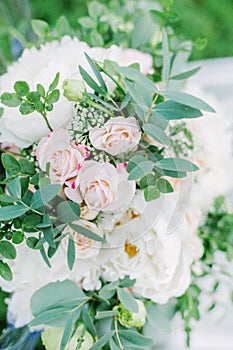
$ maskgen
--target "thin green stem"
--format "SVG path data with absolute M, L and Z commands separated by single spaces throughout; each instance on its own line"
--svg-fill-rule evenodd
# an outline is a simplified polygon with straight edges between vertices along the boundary
M 121 350 L 125 350 L 124 349 L 119 336 L 119 332 L 117 322 L 118 322 L 117 320 L 117 316 L 115 316 L 114 319 L 114 324 L 115 328 L 116 336 L 119 346 Z
M 94 107 L 100 110 L 101 110 L 106 113 L 112 116 L 113 118 L 114 114 L 113 113 L 104 107 L 95 102 L 88 98 L 87 98 L 85 102 Z
M 46 215 L 32 208 L 25 203 L 21 200 L 18 202 L 20 203 L 28 209 L 41 216 L 42 216 Z

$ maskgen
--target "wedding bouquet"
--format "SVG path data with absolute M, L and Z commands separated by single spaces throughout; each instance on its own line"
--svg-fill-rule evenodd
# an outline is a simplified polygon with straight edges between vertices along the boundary
M 198 70 L 194 69 L 172 74 L 176 55 L 171 56 L 166 30 L 163 30 L 158 46 L 163 65 L 158 69 L 150 54 L 114 45 L 108 48 L 92 47 L 75 37 L 67 36 L 25 50 L 19 60 L 10 66 L 7 73 L 1 77 L 1 136 L 0 253 L 0 287 L 11 294 L 7 301 L 9 329 L 2 333 L 0 349 L 8 349 L 9 343 L 16 349 L 32 349 L 39 335 L 47 350 L 150 349 L 155 345 L 157 326 L 164 321 L 160 304 L 170 305 L 169 321 L 178 311 L 183 315 L 186 332 L 190 332 L 190 320 L 198 317 L 198 299 L 200 292 L 192 277 L 204 275 L 208 272 L 203 268 L 208 249 L 203 247 L 210 237 L 203 235 L 203 242 L 198 235 L 198 227 L 204 225 L 206 216 L 216 197 L 225 193 L 230 186 L 224 169 L 220 168 L 209 151 L 215 141 L 214 133 L 208 135 L 200 120 L 207 118 L 208 128 L 224 134 L 224 129 L 211 122 L 211 116 L 203 116 L 203 112 L 214 112 L 213 108 L 201 99 L 179 90 L 178 85 L 172 88 L 172 82 L 186 79 Z M 43 21 L 34 21 L 37 32 L 46 26 Z M 221 178 L 218 189 L 212 189 L 216 177 Z M 221 157 L 229 159 L 226 151 Z

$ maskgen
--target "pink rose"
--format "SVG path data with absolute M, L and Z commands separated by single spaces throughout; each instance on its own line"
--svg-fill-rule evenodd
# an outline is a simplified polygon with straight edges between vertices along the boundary
M 135 150 L 137 147 L 141 137 L 141 131 L 139 125 L 134 117 L 123 118 L 125 117 L 116 117 L 110 119 L 104 124 L 102 128 L 97 127 L 90 130 L 89 135 L 90 140 L 92 144 L 96 149 L 103 150 L 108 153 L 114 156 L 118 154 Z
M 95 210 L 107 212 L 114 212 L 122 210 L 128 205 L 135 192 L 135 182 L 126 180 L 128 175 L 125 169 L 117 170 L 111 163 L 99 163 L 95 161 L 86 161 L 83 166 L 79 176 L 80 182 L 79 189 L 83 199 L 88 207 Z
M 83 145 L 71 144 L 69 134 L 67 130 L 62 129 L 54 131 L 47 137 L 42 138 L 37 147 L 36 154 L 39 164 L 40 168 L 44 171 L 46 170 L 46 165 L 50 162 L 49 174 L 51 181 L 51 183 L 56 184 L 64 184 L 64 183 L 72 188 L 76 188 L 78 183 L 78 174 L 83 164 L 84 159 L 87 155 L 87 151 Z

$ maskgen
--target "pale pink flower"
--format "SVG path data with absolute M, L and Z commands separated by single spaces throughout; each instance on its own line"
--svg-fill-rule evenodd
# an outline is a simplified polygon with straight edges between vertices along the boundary
M 90 140 L 93 146 L 97 149 L 102 150 L 114 156 L 122 153 L 136 150 L 141 137 L 141 131 L 139 125 L 134 117 L 123 118 L 125 117 L 116 117 L 110 119 L 104 124 L 102 128 L 97 127 L 90 130 L 89 135 Z

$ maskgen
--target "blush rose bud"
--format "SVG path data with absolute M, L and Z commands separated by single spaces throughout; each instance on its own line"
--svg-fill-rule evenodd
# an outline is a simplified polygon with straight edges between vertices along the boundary
M 128 328 L 134 327 L 136 328 L 140 328 L 145 324 L 146 320 L 146 309 L 143 302 L 140 300 L 136 300 L 136 301 L 138 305 L 138 311 L 137 313 L 133 313 L 128 310 L 121 304 L 118 306 L 114 307 L 114 310 L 116 310 L 119 312 L 118 317 L 118 319 L 121 325 Z
M 74 79 L 68 79 L 63 82 L 63 88 L 64 92 L 63 93 L 66 98 L 70 101 L 79 101 L 83 99 L 83 96 L 86 91 L 85 86 L 81 81 Z

